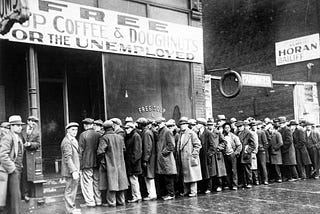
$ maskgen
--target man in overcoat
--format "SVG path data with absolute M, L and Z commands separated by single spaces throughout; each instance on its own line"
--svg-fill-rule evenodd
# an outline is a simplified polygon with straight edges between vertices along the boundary
M 274 174 L 273 172 L 274 177 L 271 177 L 271 179 L 275 179 L 276 182 L 281 183 L 282 181 L 282 179 L 280 167 L 282 164 L 282 159 L 281 148 L 283 145 L 282 137 L 280 133 L 276 130 L 275 126 L 277 126 L 274 123 L 270 122 L 267 126 L 266 130 L 270 133 L 270 143 L 269 147 L 270 161 L 271 169 L 274 169 Z
M 153 200 L 157 198 L 157 196 L 155 184 L 155 168 L 156 148 L 154 136 L 154 135 L 150 128 L 151 125 L 146 118 L 139 118 L 137 121 L 138 125 L 142 128 L 141 139 L 142 137 L 142 162 L 143 174 L 146 185 L 148 196 L 142 199 L 145 201 Z
M 201 142 L 200 157 L 202 180 L 203 181 L 199 182 L 200 186 L 200 191 L 203 193 L 207 194 L 211 192 L 212 188 L 212 177 L 217 175 L 215 164 L 214 156 L 215 152 L 213 134 L 206 128 L 207 122 L 205 119 L 201 118 L 197 118 L 197 128 L 199 131 L 198 135 Z
M 125 138 L 125 134 L 126 135 L 124 130 L 123 130 L 121 126 L 122 126 L 122 123 L 120 119 L 118 118 L 112 118 L 111 120 L 113 123 L 113 129 L 116 134 L 118 134 L 124 138 Z
M 82 207 L 93 207 L 102 205 L 101 198 L 101 194 L 99 190 L 99 170 L 97 166 L 97 151 L 99 140 L 101 134 L 94 130 L 93 127 L 94 120 L 90 118 L 86 118 L 82 121 L 85 131 L 80 134 L 79 139 L 79 146 L 80 170 L 81 168 L 80 177 L 80 182 L 82 194 L 84 198 L 85 204 L 79 205 Z
M 165 120 L 162 116 L 156 120 L 158 127 L 158 139 L 156 145 L 157 158 L 156 165 L 156 173 L 159 177 L 160 188 L 164 187 L 164 191 L 162 199 L 165 200 L 170 200 L 174 199 L 175 192 L 174 185 L 175 177 L 177 173 L 176 162 L 174 156 L 175 144 L 175 140 L 172 133 L 165 125 Z
M 132 199 L 128 200 L 129 203 L 139 202 L 142 198 L 141 196 L 140 187 L 139 183 L 138 176 L 142 174 L 141 162 L 142 154 L 142 140 L 140 135 L 137 131 L 134 123 L 130 122 L 128 122 L 125 126 L 126 135 L 125 140 L 126 151 L 125 152 L 125 160 L 127 172 L 127 174 L 129 177 L 130 186 L 131 186 Z
M 306 179 L 306 167 L 308 167 L 308 165 L 311 165 L 311 159 L 310 159 L 308 151 L 306 147 L 306 137 L 303 128 L 294 120 L 289 121 L 289 125 L 293 133 L 293 141 L 295 149 L 296 155 L 297 164 L 297 168 L 299 176 L 302 180 Z
M 66 125 L 66 129 L 67 133 L 61 143 L 62 158 L 61 169 L 61 174 L 66 180 L 66 185 L 64 193 L 64 197 L 67 214 L 68 213 L 72 214 L 77 213 L 81 213 L 81 210 L 76 208 L 75 202 L 77 190 L 78 188 L 80 168 L 79 147 L 77 139 L 75 138 L 77 134 L 78 130 L 79 124 L 74 122 L 72 122 Z
M 268 185 L 268 178 L 267 161 L 268 153 L 267 151 L 269 147 L 269 142 L 268 142 L 265 130 L 262 129 L 262 123 L 263 122 L 259 121 L 257 123 L 257 128 L 256 132 L 258 136 L 258 151 L 257 155 L 258 169 L 260 172 L 260 178 L 261 178 L 260 182 L 265 185 Z
M 316 179 L 319 178 L 320 158 L 319 149 L 320 151 L 320 136 L 319 132 L 312 130 L 312 126 L 313 124 L 307 121 L 305 122 L 306 130 L 305 132 L 306 144 L 311 160 L 313 169 L 313 171 L 309 170 L 308 177 L 312 177 Z
M 6 205 L 5 209 L 8 213 L 13 214 L 21 214 L 21 201 L 20 182 L 21 174 L 23 166 L 23 157 L 24 149 L 23 145 L 25 142 L 25 140 L 21 134 L 22 128 L 23 123 L 19 115 L 13 115 L 9 117 L 10 131 L 5 135 L 1 138 L 0 145 L 0 173 L 7 174 L 8 177 L 7 182 L 7 191 L 0 194 L 0 201 L 6 201 Z
M 102 195 L 104 206 L 109 206 L 113 207 L 117 205 L 125 205 L 125 190 L 128 189 L 128 182 L 124 157 L 125 145 L 123 137 L 117 134 L 113 131 L 113 123 L 110 119 L 104 122 L 103 126 L 105 130 L 105 134 L 100 138 L 99 144 L 97 152 L 98 158 L 100 165 L 100 181 L 99 186 L 100 190 L 106 192 L 106 203 L 104 202 L 105 194 Z
M 252 186 L 252 174 L 251 165 L 252 157 L 252 153 L 255 149 L 255 142 L 254 137 L 250 130 L 244 128 L 244 126 L 249 126 L 249 122 L 247 121 L 242 122 L 240 121 L 237 125 L 239 132 L 238 131 L 238 136 L 242 145 L 242 150 L 240 158 L 241 166 L 242 170 L 242 181 L 245 188 L 251 188 Z
M 30 194 L 31 183 L 28 179 L 27 174 L 28 174 L 27 170 L 28 168 L 27 163 L 27 159 L 31 158 L 34 154 L 34 152 L 40 148 L 40 133 L 38 128 L 38 124 L 39 120 L 37 117 L 33 116 L 29 116 L 27 120 L 27 125 L 25 129 L 22 132 L 23 138 L 27 141 L 24 145 L 25 153 L 24 151 L 23 162 L 24 167 L 23 168 L 21 180 L 22 180 L 21 185 L 21 191 L 22 197 L 27 203 L 29 200 Z
M 281 134 L 283 142 L 283 146 L 281 148 L 283 167 L 283 175 L 287 181 L 296 181 L 298 178 L 298 174 L 296 168 L 296 164 L 297 164 L 296 160 L 295 147 L 294 149 L 293 138 L 292 133 L 290 129 L 287 125 L 287 122 L 286 117 L 279 117 L 279 126 L 280 124 L 279 133 Z
M 194 132 L 188 128 L 189 123 L 188 122 L 188 118 L 182 116 L 179 121 L 180 127 L 180 132 L 178 136 L 177 145 L 177 156 L 179 160 L 182 177 L 183 177 L 184 195 L 188 195 L 190 197 L 195 197 L 197 194 L 197 181 L 202 180 L 200 163 L 199 156 L 199 152 L 201 148 L 201 143 L 197 136 L 195 132 Z

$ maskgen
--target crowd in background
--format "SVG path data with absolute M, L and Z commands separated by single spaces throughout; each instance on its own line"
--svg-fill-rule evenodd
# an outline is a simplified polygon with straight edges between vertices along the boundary
M 272 182 L 293 182 L 299 180 L 319 178 L 320 160 L 320 135 L 317 127 L 308 121 L 287 121 L 285 117 L 281 117 L 273 119 L 266 118 L 261 121 L 251 117 L 239 122 L 236 118 L 227 119 L 224 115 L 218 115 L 217 123 L 212 119 L 207 120 L 203 118 L 191 119 L 182 116 L 177 123 L 172 119 L 167 120 L 161 117 L 154 120 L 139 118 L 135 121 L 130 117 L 126 117 L 124 125 L 119 118 L 114 118 L 104 121 L 87 118 L 82 121 L 84 131 L 78 135 L 79 123 L 73 122 L 66 125 L 66 135 L 61 143 L 62 159 L 61 174 L 66 178 L 66 186 L 64 195 L 67 213 L 79 213 L 80 209 L 76 209 L 75 202 L 76 195 L 79 183 L 85 203 L 81 204 L 81 208 L 100 206 L 114 206 L 159 199 L 166 200 L 171 200 L 177 197 L 195 197 L 199 194 L 207 194 L 226 190 L 235 191 L 239 188 L 251 189 L 253 185 L 267 185 Z M 26 131 L 27 136 L 15 129 L 23 124 L 20 118 L 9 118 L 9 123 L 5 133 L 1 135 L 1 144 L 15 145 L 14 137 L 18 137 L 23 145 L 22 152 L 18 149 L 15 160 L 10 157 L 11 150 L 0 147 L 0 162 L 6 167 L 5 161 L 11 158 L 17 168 L 22 165 L 23 149 L 32 145 L 39 147 L 39 143 L 35 144 L 30 139 L 26 140 L 30 131 Z M 28 121 L 36 123 L 38 119 L 31 116 Z M 9 177 L 13 170 L 8 167 Z

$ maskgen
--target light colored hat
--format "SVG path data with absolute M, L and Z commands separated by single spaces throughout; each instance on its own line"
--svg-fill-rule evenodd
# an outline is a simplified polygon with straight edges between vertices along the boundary
M 8 122 L 2 122 L 0 126 L 1 127 L 6 128 L 10 128 L 10 123 Z
M 175 125 L 175 120 L 171 119 L 169 119 L 166 123 L 167 128 L 169 126 L 170 127 L 171 126 L 175 126 L 176 124 Z
M 103 123 L 103 127 L 106 128 L 111 128 L 113 125 L 113 121 L 109 120 L 107 120 Z
M 209 118 L 207 121 L 207 125 L 214 125 L 214 119 L 213 118 Z
M 131 117 L 126 117 L 125 120 L 126 124 L 128 122 L 133 122 L 133 118 Z
M 280 124 L 283 123 L 287 122 L 286 117 L 282 116 L 277 118 L 279 119 L 279 122 Z
M 95 119 L 94 124 L 97 125 L 102 126 L 103 125 L 103 121 L 100 119 L 96 120 Z
M 35 116 L 29 116 L 27 120 L 31 120 L 37 122 L 40 120 Z
M 207 125 L 207 122 L 205 118 L 197 118 L 196 121 L 198 124 L 201 124 L 205 126 Z
M 79 127 L 79 124 L 75 122 L 71 122 L 67 124 L 65 128 L 66 130 L 72 127 Z
M 159 124 L 166 121 L 164 117 L 160 117 L 158 118 L 154 121 L 158 124 Z
M 179 121 L 179 125 L 188 124 L 189 124 L 188 119 L 187 117 L 181 117 Z
M 20 115 L 13 115 L 9 117 L 9 121 L 10 125 L 23 125 L 26 123 L 23 123 Z
M 136 125 L 132 122 L 128 122 L 127 124 L 126 122 L 125 128 L 130 128 L 135 129 L 136 127 Z
M 190 125 L 196 125 L 197 121 L 194 119 L 189 119 L 188 122 Z
M 231 118 L 230 120 L 230 124 L 231 123 L 237 122 L 237 119 L 235 118 Z
M 148 124 L 148 120 L 146 118 L 142 117 L 137 119 L 136 123 L 143 124 Z
M 86 119 L 82 120 L 82 123 L 85 124 L 93 124 L 94 122 L 95 121 L 91 118 L 84 118 Z
M 226 120 L 226 119 L 225 115 L 217 115 L 218 120 Z
M 114 118 L 110 119 L 112 122 L 116 124 L 121 126 L 122 124 L 121 120 L 118 118 Z M 132 119 L 132 118 L 131 117 L 131 119 Z

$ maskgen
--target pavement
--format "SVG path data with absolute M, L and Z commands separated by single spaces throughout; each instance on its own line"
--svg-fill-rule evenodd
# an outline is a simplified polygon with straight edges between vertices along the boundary
M 106 207 L 84 208 L 80 209 L 82 214 L 103 214 L 116 213 L 120 214 L 124 213 L 129 214 L 161 214 L 168 213 L 173 214 L 206 213 L 211 214 L 240 213 L 251 214 L 264 213 L 268 214 L 281 213 L 296 214 L 320 213 L 320 180 L 310 179 L 306 180 L 293 182 L 275 183 L 264 185 L 255 186 L 251 189 L 238 189 L 237 191 L 227 190 L 217 193 L 213 193 L 205 195 L 198 195 L 198 197 L 188 198 L 179 198 L 169 201 L 156 200 L 156 201 L 141 202 L 112 208 Z M 33 214 L 60 214 L 65 213 L 64 204 L 63 202 L 53 204 L 45 205 L 34 210 L 25 210 L 24 213 Z M 77 200 L 77 208 L 79 206 L 80 200 Z

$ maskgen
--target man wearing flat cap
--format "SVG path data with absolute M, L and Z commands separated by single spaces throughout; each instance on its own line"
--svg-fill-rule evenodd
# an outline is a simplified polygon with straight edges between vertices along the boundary
M 97 152 L 98 158 L 100 165 L 100 179 L 99 188 L 102 192 L 102 196 L 103 206 L 109 206 L 113 207 L 117 205 L 125 205 L 125 190 L 128 189 L 128 179 L 127 177 L 124 156 L 125 147 L 124 138 L 117 134 L 113 130 L 113 123 L 110 119 L 104 122 L 103 126 L 105 130 L 105 134 L 100 138 L 99 144 Z
M 0 141 L 2 137 L 3 137 L 6 133 L 7 135 L 10 130 L 10 123 L 8 122 L 2 122 L 0 126 Z
M 93 129 L 94 120 L 90 118 L 86 118 L 81 122 L 83 123 L 84 131 L 80 134 L 79 139 L 79 146 L 80 170 L 81 168 L 80 177 L 80 182 L 82 194 L 84 198 L 85 203 L 79 205 L 82 207 L 93 207 L 102 205 L 101 198 L 101 194 L 98 187 L 99 177 L 99 170 L 97 164 L 97 151 L 99 140 L 101 135 Z
M 161 196 L 163 200 L 172 200 L 175 194 L 174 185 L 175 176 L 177 173 L 176 162 L 174 157 L 175 145 L 175 140 L 171 132 L 165 125 L 165 118 L 161 117 L 156 119 L 156 122 L 158 126 L 158 137 L 156 145 L 157 156 L 156 167 L 156 173 L 159 178 L 160 187 L 166 187 L 158 190 Z
M 217 121 L 217 129 L 221 134 L 223 132 L 223 128 L 222 127 L 225 122 L 226 124 L 226 119 L 225 115 L 218 115 L 217 118 L 218 118 Z
M 71 122 L 66 125 L 66 135 L 61 143 L 62 158 L 61 169 L 61 175 L 66 179 L 66 185 L 64 193 L 64 197 L 66 208 L 67 213 L 72 214 L 77 213 L 81 213 L 81 210 L 76 208 L 75 203 L 79 180 L 80 167 L 79 150 L 79 146 L 78 142 L 76 138 L 78 131 L 79 124 L 75 122 Z
M 7 188 L 0 188 L 0 206 L 5 206 L 6 211 L 11 214 L 21 214 L 21 207 L 20 200 L 21 202 L 20 182 L 20 178 L 23 166 L 23 160 L 24 146 L 25 140 L 21 134 L 22 130 L 22 125 L 24 125 L 20 116 L 18 115 L 13 115 L 9 117 L 10 131 L 6 135 L 1 138 L 0 145 L 0 169 L 1 177 L 5 177 L 5 173 L 8 177 L 7 182 Z
M 97 132 L 102 136 L 104 133 L 103 125 L 103 121 L 100 119 L 96 120 L 93 122 L 93 129 Z
M 27 124 L 26 128 L 22 130 L 22 134 L 26 142 L 24 145 L 25 152 L 23 158 L 23 163 L 24 167 L 22 173 L 21 191 L 22 197 L 28 203 L 31 192 L 30 186 L 32 185 L 27 176 L 27 171 L 28 167 L 27 164 L 27 160 L 31 158 L 34 158 L 34 152 L 40 148 L 40 132 L 38 126 L 39 119 L 35 116 L 29 116 L 27 120 Z
M 142 167 L 144 179 L 146 185 L 148 196 L 142 199 L 145 201 L 154 200 L 158 197 L 157 196 L 155 184 L 155 170 L 156 146 L 154 136 L 154 134 L 150 128 L 152 126 L 146 118 L 139 118 L 137 121 L 138 127 L 140 127 L 142 131 L 141 135 L 142 141 Z
M 142 154 L 142 140 L 140 135 L 137 131 L 134 123 L 130 122 L 127 122 L 124 128 L 125 128 L 126 133 L 125 142 L 126 149 L 125 156 L 125 160 L 127 172 L 127 174 L 129 178 L 130 185 L 131 187 L 132 199 L 128 200 L 129 203 L 133 203 L 141 201 L 142 197 L 141 196 L 140 187 L 139 183 L 138 176 L 142 174 L 141 162 Z
M 297 164 L 296 160 L 295 147 L 294 149 L 293 138 L 292 133 L 290 129 L 287 125 L 287 122 L 286 117 L 280 117 L 278 118 L 279 122 L 279 133 L 280 133 L 282 137 L 283 145 L 281 148 L 282 159 L 283 169 L 283 174 L 285 181 L 296 181 L 298 178 L 298 174 L 296 168 L 296 164 Z
M 299 177 L 303 180 L 306 179 L 306 167 L 308 167 L 308 165 L 311 165 L 311 160 L 308 151 L 306 147 L 306 137 L 304 132 L 303 127 L 299 126 L 299 124 L 294 120 L 289 121 L 289 125 L 293 134 L 293 141 L 295 149 L 296 155 L 297 165 L 297 169 Z
M 207 122 L 207 126 L 206 126 L 208 131 L 212 132 L 213 131 L 215 127 L 213 126 L 215 125 L 214 120 L 213 118 L 208 118 Z
M 306 121 L 305 124 L 306 128 L 305 126 L 306 132 L 305 130 L 306 145 L 312 164 L 312 171 L 310 168 L 311 166 L 307 167 L 308 170 L 307 175 L 309 177 L 315 178 L 315 179 L 319 178 L 320 158 L 319 154 L 320 146 L 320 137 L 319 133 L 311 129 L 313 124 L 308 121 Z
M 201 143 L 200 155 L 198 156 L 200 157 L 202 180 L 203 181 L 199 182 L 200 186 L 200 192 L 207 194 L 211 193 L 212 185 L 212 180 L 213 176 L 216 176 L 215 164 L 212 162 L 215 161 L 215 160 L 213 156 L 215 154 L 214 147 L 214 137 L 212 133 L 207 128 L 206 130 L 207 121 L 203 118 L 197 118 L 197 124 L 196 126 L 199 131 L 198 135 Z
M 125 134 L 126 135 L 124 130 L 121 128 L 122 124 L 121 120 L 118 118 L 112 118 L 111 120 L 113 123 L 113 129 L 116 134 L 118 134 L 124 138 L 125 138 Z M 129 121 L 131 120 L 128 120 L 126 117 L 127 121 Z

